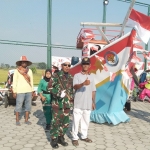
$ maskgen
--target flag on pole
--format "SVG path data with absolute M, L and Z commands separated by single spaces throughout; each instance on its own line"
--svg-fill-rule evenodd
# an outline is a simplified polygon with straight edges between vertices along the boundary
M 133 9 L 132 9 L 131 13 L 129 17 L 126 25 L 132 27 L 134 27 L 136 30 L 139 36 L 143 42 L 147 44 L 149 40 L 150 36 L 150 17 L 144 14 Z

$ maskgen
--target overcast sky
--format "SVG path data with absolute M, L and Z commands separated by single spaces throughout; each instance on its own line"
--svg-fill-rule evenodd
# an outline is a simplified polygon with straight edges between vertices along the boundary
M 47 43 L 47 0 L 0 0 L 0 40 L 7 40 L 28 42 Z M 52 44 L 56 44 L 74 46 L 76 45 L 76 39 L 79 32 L 82 27 L 79 22 L 102 22 L 103 12 L 103 0 L 52 0 Z M 33 62 L 47 62 L 47 48 L 32 47 L 24 46 L 8 45 L 0 44 L 0 63 L 6 63 L 11 65 L 15 65 L 15 62 L 21 58 L 19 57 L 26 54 L 27 58 Z M 107 6 L 107 17 L 106 21 L 114 23 L 122 23 L 129 6 L 129 3 L 122 2 L 115 0 L 109 0 L 109 4 Z M 81 57 L 81 50 L 70 50 L 58 49 L 52 48 L 52 56 L 64 56 L 68 57 L 75 56 Z M 147 15 L 148 8 L 146 7 L 134 5 L 134 9 L 135 9 Z M 144 2 L 150 4 L 150 0 L 138 0 Z

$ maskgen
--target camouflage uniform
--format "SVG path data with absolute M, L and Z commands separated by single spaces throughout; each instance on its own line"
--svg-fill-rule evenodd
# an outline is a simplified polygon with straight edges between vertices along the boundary
M 54 139 L 58 137 L 59 136 L 64 136 L 68 128 L 69 124 L 69 120 L 70 108 L 72 104 L 72 101 L 71 103 L 66 95 L 64 98 L 61 98 L 60 96 L 62 91 L 65 90 L 66 90 L 68 94 L 73 100 L 73 78 L 68 72 L 68 77 L 66 77 L 63 71 L 59 71 L 57 74 L 55 73 L 50 81 L 48 86 L 49 90 L 53 96 L 52 103 L 52 116 L 51 127 L 50 134 L 52 139 Z M 59 79 L 64 87 L 64 90 L 61 86 L 58 80 L 58 75 L 59 77 Z

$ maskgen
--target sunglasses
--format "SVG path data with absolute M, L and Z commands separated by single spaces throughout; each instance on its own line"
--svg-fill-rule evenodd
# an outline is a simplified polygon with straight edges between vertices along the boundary
M 71 65 L 69 64 L 63 64 L 63 66 L 66 66 L 71 67 Z
M 91 65 L 88 63 L 82 63 L 82 65 Z

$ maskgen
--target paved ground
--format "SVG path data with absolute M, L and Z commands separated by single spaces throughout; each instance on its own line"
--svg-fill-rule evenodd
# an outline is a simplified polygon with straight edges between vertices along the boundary
M 72 146 L 70 136 L 71 138 L 71 132 L 70 127 L 67 134 L 66 139 L 70 145 L 68 147 L 64 147 L 60 146 L 59 150 L 74 150 L 72 149 L 81 150 L 146 150 L 150 149 L 150 104 L 141 102 L 132 102 L 132 111 L 128 113 L 132 120 L 128 123 L 122 123 L 116 126 L 111 125 L 107 124 L 102 124 L 90 123 L 89 132 L 89 136 L 93 141 L 93 143 L 84 143 L 83 141 L 79 141 L 79 148 Z M 15 117 L 13 113 L 15 107 L 11 106 L 5 109 L 3 105 L 0 106 L 0 150 L 51 150 L 49 133 L 44 131 L 45 121 L 42 111 L 40 102 L 37 102 L 37 106 L 33 106 L 30 120 L 33 124 L 29 126 L 24 124 L 23 125 L 24 119 L 22 116 L 21 122 L 21 126 L 19 127 L 15 125 Z M 71 128 L 71 122 L 70 125 Z

